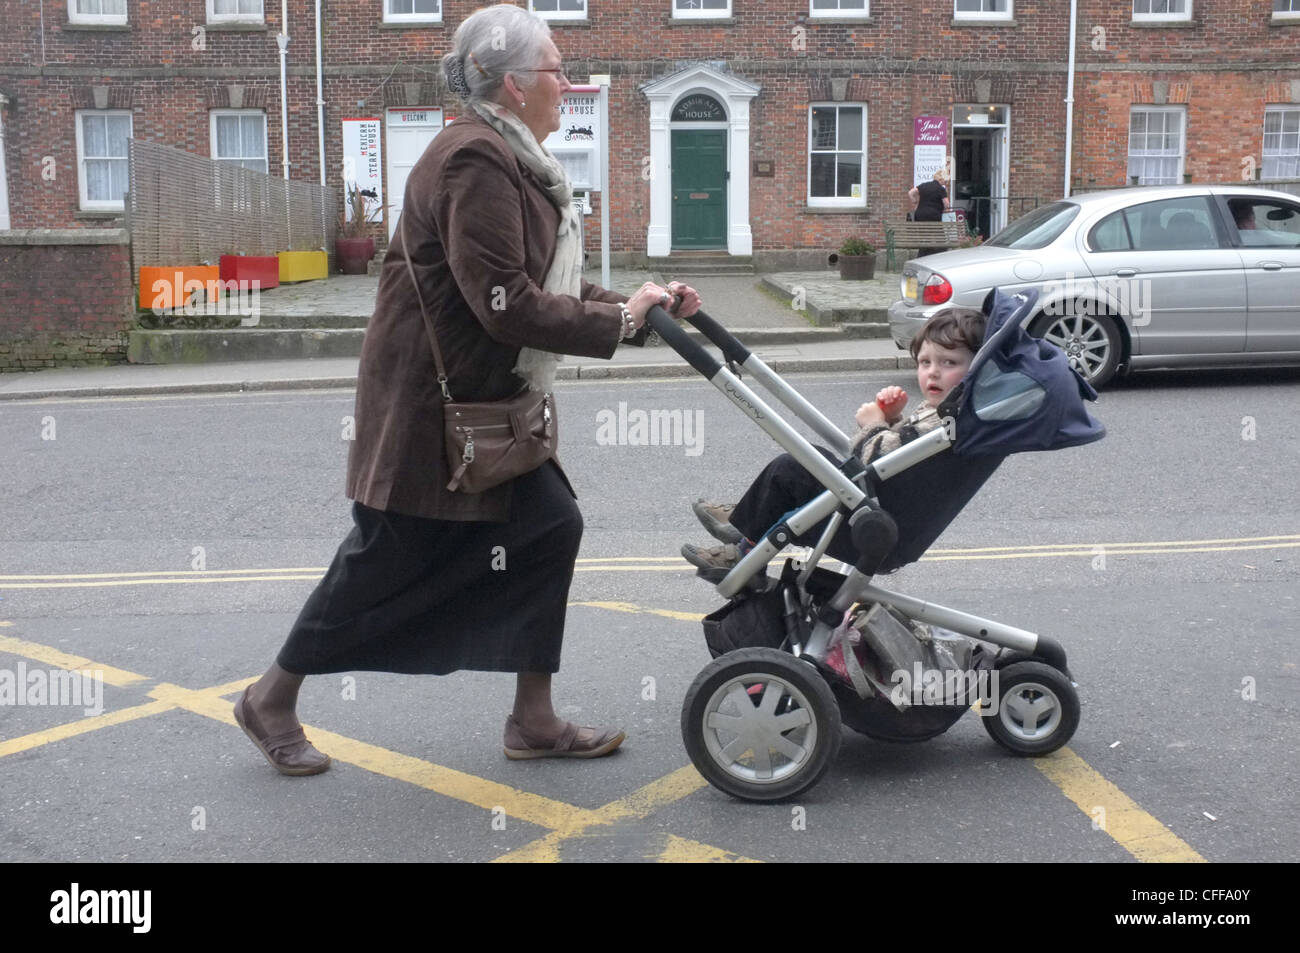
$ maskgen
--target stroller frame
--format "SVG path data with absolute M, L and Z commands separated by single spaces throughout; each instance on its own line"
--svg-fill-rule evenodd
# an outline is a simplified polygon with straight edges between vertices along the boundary
M 825 660 L 846 612 L 855 604 L 880 604 L 905 616 L 1001 648 L 996 657 L 983 663 L 1002 674 L 998 713 L 981 719 L 994 740 L 1020 756 L 1046 754 L 1066 744 L 1078 723 L 1079 704 L 1062 646 L 1049 637 L 877 586 L 871 580 L 895 538 L 873 545 L 872 536 L 894 525 L 866 489 L 868 470 L 852 459 L 837 468 L 739 377 L 744 370 L 816 433 L 841 460 L 851 454 L 850 439 L 733 335 L 702 311 L 686 319 L 723 352 L 725 366 L 693 340 L 658 305 L 651 309 L 646 322 L 733 405 L 749 417 L 827 489 L 769 529 L 756 544 L 717 584 L 718 593 L 733 601 L 765 575 L 767 565 L 782 550 L 826 519 L 827 525 L 802 567 L 792 562 L 798 606 L 792 604 L 790 589 L 784 590 L 787 619 L 800 611 L 811 625 L 806 641 L 787 636 L 788 652 L 775 648 L 745 648 L 720 655 L 696 677 L 682 707 L 683 740 L 697 768 L 713 786 L 745 800 L 766 801 L 788 799 L 814 786 L 833 760 L 839 744 L 840 705 L 852 700 L 853 690 L 834 684 Z M 829 598 L 817 605 L 807 583 L 846 520 L 861 557 Z M 952 446 L 950 428 L 943 425 L 870 464 L 878 481 L 889 480 Z M 946 729 L 947 724 L 934 731 L 892 740 L 922 740 Z M 849 726 L 875 735 L 861 715 Z M 1038 731 L 1043 710 L 1050 710 L 1045 732 Z

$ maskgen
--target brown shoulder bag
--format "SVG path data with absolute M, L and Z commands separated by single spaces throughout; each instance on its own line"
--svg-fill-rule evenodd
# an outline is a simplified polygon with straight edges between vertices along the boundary
M 506 400 L 483 402 L 457 402 L 452 398 L 432 319 L 427 310 L 409 255 L 403 216 L 401 220 L 403 252 L 428 333 L 443 399 L 445 448 L 449 467 L 455 467 L 447 490 L 477 494 L 536 469 L 555 456 L 557 421 L 551 394 L 524 389 Z

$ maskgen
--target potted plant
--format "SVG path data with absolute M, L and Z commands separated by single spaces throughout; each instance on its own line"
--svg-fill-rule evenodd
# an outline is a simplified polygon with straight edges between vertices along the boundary
M 340 271 L 345 274 L 362 275 L 367 274 L 367 265 L 375 251 L 375 239 L 368 234 L 370 225 L 376 221 L 366 199 L 378 198 L 374 190 L 348 186 L 347 191 L 346 207 L 340 215 L 338 233 L 336 240 L 336 256 Z
M 874 278 L 875 258 L 876 250 L 875 246 L 858 237 L 849 237 L 844 240 L 838 252 L 829 256 L 829 264 L 839 266 L 841 280 L 865 280 Z

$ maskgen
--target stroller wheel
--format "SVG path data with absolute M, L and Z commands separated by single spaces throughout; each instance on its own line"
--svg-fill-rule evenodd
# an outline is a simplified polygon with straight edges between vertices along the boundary
M 829 686 L 811 665 L 777 649 L 749 648 L 726 653 L 706 666 L 691 684 L 683 703 L 681 724 L 684 743 L 695 767 L 713 786 L 736 797 L 753 801 L 774 801 L 793 797 L 812 787 L 822 777 L 837 753 L 840 742 L 840 715 Z
M 1080 716 L 1080 705 L 1077 693 L 1069 678 L 1053 667 L 1037 661 L 1024 661 L 1015 663 L 998 670 L 998 706 L 996 711 L 981 718 L 987 731 L 996 742 L 1016 754 L 1028 756 L 1041 756 L 1057 750 L 1068 742 L 1077 728 Z

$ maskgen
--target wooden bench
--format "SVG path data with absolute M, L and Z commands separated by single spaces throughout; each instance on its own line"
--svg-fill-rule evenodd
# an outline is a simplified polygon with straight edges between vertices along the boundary
M 895 267 L 895 250 L 902 248 L 913 249 L 932 248 L 955 248 L 965 239 L 969 237 L 969 233 L 964 222 L 898 222 L 884 224 L 885 231 L 887 258 L 887 268 L 892 271 Z

